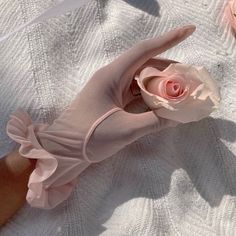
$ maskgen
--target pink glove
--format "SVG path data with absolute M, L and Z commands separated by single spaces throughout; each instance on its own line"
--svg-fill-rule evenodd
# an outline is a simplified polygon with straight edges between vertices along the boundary
M 7 127 L 7 133 L 12 139 L 21 144 L 19 151 L 22 156 L 33 159 L 37 159 L 36 169 L 32 173 L 29 180 L 28 187 L 27 200 L 32 206 L 42 208 L 52 208 L 68 198 L 76 183 L 76 180 L 79 174 L 92 163 L 99 162 L 111 156 L 126 146 L 142 136 L 158 131 L 164 128 L 177 125 L 175 122 L 161 118 L 156 117 L 152 111 L 136 114 L 127 112 L 124 108 L 138 98 L 132 94 L 130 87 L 136 71 L 145 64 L 154 63 L 156 67 L 162 70 L 170 64 L 169 61 L 151 58 L 176 45 L 192 34 L 195 29 L 195 26 L 187 26 L 182 28 L 172 31 L 160 37 L 142 41 L 124 53 L 111 63 L 97 71 L 67 109 L 55 120 L 51 126 L 40 124 L 33 124 L 28 115 L 22 111 L 18 111 L 12 115 Z

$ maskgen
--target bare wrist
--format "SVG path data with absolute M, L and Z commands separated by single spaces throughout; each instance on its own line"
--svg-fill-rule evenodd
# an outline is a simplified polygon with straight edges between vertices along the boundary
M 0 226 L 6 223 L 8 219 L 10 219 L 22 206 L 26 202 L 25 198 L 28 190 L 27 184 L 28 186 L 29 177 L 33 170 L 34 170 L 36 161 L 34 160 L 30 160 L 21 156 L 18 151 L 14 151 L 9 154 L 5 157 L 0 160 L 0 210 L 1 208 L 0 215 Z
M 7 155 L 3 160 L 9 172 L 15 177 L 19 177 L 23 174 L 22 173 L 28 172 L 32 172 L 35 167 L 36 161 L 35 159 L 28 159 L 24 157 L 23 157 L 19 154 L 18 150 L 16 150 Z

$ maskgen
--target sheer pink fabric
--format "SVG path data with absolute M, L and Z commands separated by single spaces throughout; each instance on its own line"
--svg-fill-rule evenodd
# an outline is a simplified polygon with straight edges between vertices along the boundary
M 158 117 L 151 111 L 136 114 L 127 112 L 125 109 L 128 105 L 135 102 L 137 97 L 132 94 L 130 87 L 136 72 L 145 64 L 155 64 L 157 68 L 163 69 L 170 64 L 170 60 L 150 59 L 153 57 L 176 45 L 192 34 L 195 29 L 195 26 L 187 26 L 169 32 L 166 34 L 157 38 L 141 41 L 132 48 L 128 50 L 111 63 L 96 72 L 66 110 L 49 126 L 44 124 L 34 124 L 26 113 L 20 110 L 13 114 L 7 126 L 7 132 L 12 139 L 21 144 L 19 151 L 22 156 L 33 159 L 37 159 L 36 167 L 30 177 L 28 185 L 29 189 L 27 196 L 27 200 L 32 206 L 42 208 L 52 208 L 68 198 L 75 185 L 77 177 L 83 171 L 92 163 L 99 162 L 111 156 L 140 137 L 167 127 L 175 126 L 176 122 Z
M 235 35 L 236 37 L 236 0 L 229 0 L 228 4 L 226 6 L 225 12 L 228 22 L 229 22 L 233 32 Z

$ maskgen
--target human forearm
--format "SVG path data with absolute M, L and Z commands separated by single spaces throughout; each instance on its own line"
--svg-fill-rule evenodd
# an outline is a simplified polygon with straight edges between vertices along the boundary
M 7 220 L 17 212 L 25 202 L 25 198 L 27 190 L 27 185 L 29 177 L 35 166 L 35 162 L 20 156 L 19 151 L 15 151 L 0 159 L 0 226 L 4 224 Z

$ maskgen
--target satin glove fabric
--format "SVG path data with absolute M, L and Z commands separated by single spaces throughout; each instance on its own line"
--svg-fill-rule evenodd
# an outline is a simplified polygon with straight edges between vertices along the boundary
M 171 126 L 175 126 L 176 122 L 157 117 L 152 111 L 133 114 L 124 109 L 138 98 L 132 94 L 130 87 L 136 72 L 145 64 L 153 64 L 161 70 L 166 68 L 171 62 L 167 60 L 153 59 L 153 57 L 178 44 L 192 34 L 195 30 L 195 26 L 186 26 L 181 28 L 171 31 L 159 37 L 142 41 L 137 44 L 122 54 L 116 59 L 96 72 L 66 110 L 55 120 L 52 125 L 42 124 L 33 124 L 29 116 L 26 112 L 19 110 L 12 115 L 7 127 L 7 132 L 10 137 L 21 145 L 19 151 L 22 156 L 33 159 L 37 159 L 36 167 L 30 177 L 28 185 L 29 190 L 26 198 L 30 205 L 34 207 L 50 209 L 56 206 L 69 197 L 76 184 L 78 175 L 87 168 L 91 163 L 97 163 L 111 156 L 132 142 L 143 136 Z

